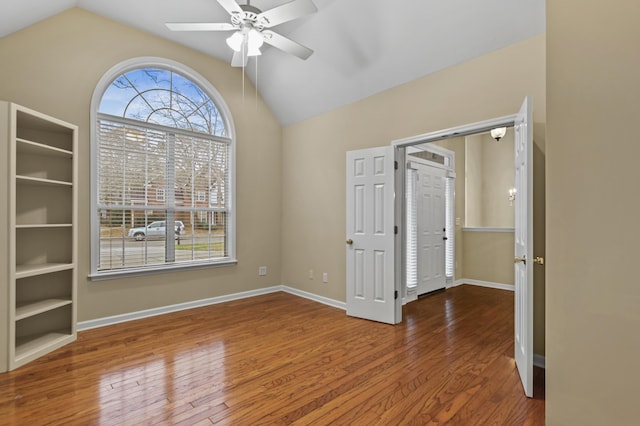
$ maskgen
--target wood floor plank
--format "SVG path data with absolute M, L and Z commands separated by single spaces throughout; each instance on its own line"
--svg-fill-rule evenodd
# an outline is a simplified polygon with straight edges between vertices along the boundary
M 289 424 L 311 425 L 342 424 L 438 424 L 471 425 L 477 424 L 544 425 L 544 370 L 535 370 L 534 399 L 525 398 L 513 359 L 513 292 L 464 285 L 420 299 L 403 307 L 404 323 L 393 326 L 347 317 L 343 311 L 284 293 L 276 293 L 80 332 L 77 341 L 14 371 L 0 375 L 0 424 L 128 425 Z

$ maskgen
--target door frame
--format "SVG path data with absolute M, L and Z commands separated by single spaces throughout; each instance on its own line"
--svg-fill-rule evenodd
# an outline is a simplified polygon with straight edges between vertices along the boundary
M 415 145 L 428 143 L 450 138 L 466 136 L 473 134 L 488 132 L 492 129 L 499 127 L 513 127 L 527 132 L 526 158 L 525 162 L 526 172 L 526 193 L 519 195 L 526 197 L 525 209 L 526 221 L 527 243 L 524 255 L 519 253 L 517 239 L 514 248 L 514 260 L 523 262 L 527 254 L 533 259 L 532 220 L 532 184 L 532 124 L 531 98 L 526 97 L 518 113 L 502 117 L 469 124 L 462 126 L 393 141 L 392 145 L 396 154 L 396 158 L 404 158 L 408 147 Z M 532 334 L 533 296 L 532 292 L 533 280 L 532 266 L 527 265 L 525 273 L 527 277 L 524 282 L 524 287 L 519 289 L 523 284 L 516 279 L 514 306 L 516 318 L 514 329 L 515 338 L 514 353 L 514 359 L 523 387 L 524 392 L 527 397 L 533 397 L 533 339 Z M 396 194 L 400 196 L 395 197 L 396 222 L 402 231 L 398 233 L 396 240 L 396 251 L 400 253 L 399 259 L 395 269 L 395 279 L 403 283 L 407 279 L 404 275 L 406 271 L 406 258 L 404 249 L 406 234 L 405 213 L 406 199 L 405 201 L 406 164 L 400 164 L 400 179 L 396 179 Z M 525 325 L 518 325 L 518 318 L 522 315 L 526 316 Z M 518 346 L 518 336 L 524 336 L 525 341 Z M 518 158 L 517 150 L 514 163 Z M 516 222 L 516 234 L 519 228 Z M 522 302 L 522 296 L 527 298 Z M 524 305 L 526 311 L 522 311 Z

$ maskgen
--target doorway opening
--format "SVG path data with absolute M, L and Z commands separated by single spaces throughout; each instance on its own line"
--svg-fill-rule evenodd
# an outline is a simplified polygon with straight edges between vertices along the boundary
M 487 132 L 407 147 L 405 160 L 406 166 L 405 192 L 406 208 L 405 226 L 406 236 L 406 287 L 403 296 L 403 305 L 425 294 L 436 290 L 449 288 L 462 284 L 469 284 L 514 291 L 514 178 L 514 131 L 510 127 L 498 141 Z
M 455 247 L 455 229 L 454 225 L 455 207 L 455 152 L 433 144 L 407 147 L 405 162 L 406 166 L 405 178 L 406 244 L 405 252 L 406 283 L 403 294 L 403 305 L 419 297 L 451 286 L 454 281 Z

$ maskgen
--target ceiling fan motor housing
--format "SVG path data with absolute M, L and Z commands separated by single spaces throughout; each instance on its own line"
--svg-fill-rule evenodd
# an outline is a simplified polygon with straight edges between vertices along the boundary
M 263 12 L 254 6 L 248 5 L 240 5 L 240 6 L 244 13 L 242 14 L 234 12 L 231 16 L 231 23 L 239 28 L 248 27 L 249 29 L 253 28 L 260 32 L 264 29 L 264 25 L 258 22 L 258 15 Z

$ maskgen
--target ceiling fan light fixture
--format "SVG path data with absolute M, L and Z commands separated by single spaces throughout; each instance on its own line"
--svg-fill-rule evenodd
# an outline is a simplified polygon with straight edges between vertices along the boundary
M 248 33 L 247 38 L 248 47 L 248 51 L 247 56 L 256 56 L 261 55 L 260 47 L 263 45 L 264 41 L 263 35 L 255 29 L 251 29 Z
M 226 40 L 227 45 L 236 52 L 240 52 L 242 49 L 242 43 L 243 45 L 245 39 L 243 34 L 239 31 L 238 31 L 236 32 L 235 32 L 229 37 Z
M 259 56 L 261 55 L 261 51 L 257 47 L 253 46 L 249 46 L 247 52 L 247 56 L 251 57 L 255 56 Z

